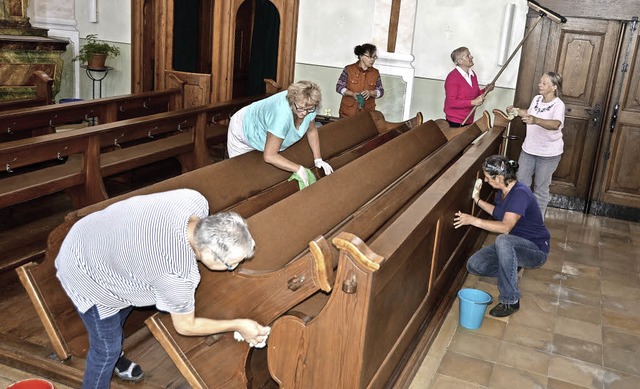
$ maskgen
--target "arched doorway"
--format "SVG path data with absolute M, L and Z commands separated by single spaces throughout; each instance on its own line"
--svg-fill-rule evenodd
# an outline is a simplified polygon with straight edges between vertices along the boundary
M 280 27 L 280 16 L 276 7 L 268 0 L 247 0 L 239 7 L 236 18 L 234 57 L 233 98 L 257 95 L 265 93 L 265 85 L 262 79 L 269 78 L 275 80 L 277 76 L 278 54 Z

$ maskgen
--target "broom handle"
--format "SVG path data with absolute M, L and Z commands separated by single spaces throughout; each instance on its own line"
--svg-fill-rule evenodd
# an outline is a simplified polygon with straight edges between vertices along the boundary
M 510 62 L 515 56 L 517 52 L 523 45 L 535 28 L 545 15 L 542 11 L 540 13 L 536 21 L 524 37 L 513 51 L 512 53 L 505 63 L 491 82 L 490 84 L 494 84 L 501 75 L 506 68 Z M 474 106 L 473 108 L 465 118 L 462 122 L 462 125 L 464 125 L 468 119 L 475 111 L 479 106 Z M 489 92 L 486 88 L 482 95 L 484 99 Z

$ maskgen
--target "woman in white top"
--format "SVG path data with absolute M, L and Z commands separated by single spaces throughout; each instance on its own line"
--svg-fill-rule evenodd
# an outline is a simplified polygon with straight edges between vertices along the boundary
M 534 97 L 528 110 L 509 106 L 506 112 L 518 115 L 526 125 L 526 135 L 518 161 L 519 167 L 517 174 L 517 180 L 531 187 L 532 177 L 534 185 L 533 191 L 541 211 L 543 218 L 550 198 L 549 188 L 552 180 L 552 176 L 560 162 L 564 147 L 562 130 L 564 126 L 565 114 L 565 106 L 559 96 L 562 86 L 562 76 L 551 71 L 543 74 L 538 85 L 539 94 Z

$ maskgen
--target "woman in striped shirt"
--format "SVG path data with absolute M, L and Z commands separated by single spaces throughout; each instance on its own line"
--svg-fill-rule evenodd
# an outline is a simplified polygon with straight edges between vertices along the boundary
M 233 270 L 241 261 L 253 255 L 255 244 L 245 220 L 235 213 L 225 212 L 210 216 L 207 199 L 195 190 L 182 189 L 129 198 L 113 204 L 78 221 L 67 234 L 56 259 L 57 276 L 66 292 L 74 304 L 88 331 L 90 344 L 83 381 L 83 388 L 108 388 L 113 372 L 122 379 L 136 381 L 143 378 L 142 368 L 122 356 L 123 325 L 133 307 L 153 306 L 170 314 L 176 331 L 186 336 L 200 336 L 229 331 L 238 331 L 244 339 L 253 344 L 264 343 L 270 329 L 248 319 L 222 320 L 195 317 L 195 291 L 200 281 L 198 260 L 212 271 Z

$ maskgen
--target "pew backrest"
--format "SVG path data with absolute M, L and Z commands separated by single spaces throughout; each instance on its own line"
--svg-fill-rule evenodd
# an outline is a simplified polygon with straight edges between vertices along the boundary
M 470 227 L 454 230 L 452 219 L 457 210 L 475 214 L 479 211 L 470 200 L 470 191 L 474 180 L 479 176 L 484 158 L 498 151 L 502 140 L 502 129 L 494 129 L 453 162 L 439 178 L 402 210 L 392 221 L 370 238 L 344 232 L 332 240 L 340 252 L 336 284 L 326 303 L 315 317 L 302 314 L 283 316 L 273 324 L 269 342 L 269 365 L 272 376 L 284 387 L 324 387 L 347 388 L 388 387 L 396 384 L 390 381 L 395 379 L 431 320 L 429 313 L 433 315 L 475 242 L 478 231 Z M 299 361 L 305 361 L 304 369 L 300 369 Z
M 186 187 L 202 191 L 208 198 L 212 212 L 226 208 L 243 199 L 286 179 L 289 174 L 264 163 L 261 154 L 256 152 L 247 154 L 209 166 L 139 190 L 83 208 L 69 214 L 65 223 L 51 233 L 44 261 L 40 264 L 28 264 L 18 269 L 23 284 L 27 289 L 54 345 L 56 353 L 64 360 L 73 353 L 82 353 L 86 348 L 86 334 L 73 318 L 78 319 L 73 307 L 53 275 L 55 271 L 53 264 L 61 243 L 67 231 L 80 217 L 101 209 L 116 201 L 135 195 Z M 337 123 L 332 126 L 323 126 L 319 129 L 321 139 L 328 138 L 333 141 L 324 144 L 325 156 L 339 154 L 352 147 L 353 143 L 369 139 L 378 133 L 374 123 L 367 114 L 343 122 L 351 127 L 342 127 Z M 299 142 L 284 152 L 291 158 L 300 158 L 312 165 L 312 156 L 305 142 Z M 63 326 L 56 325 L 62 319 L 76 323 Z M 46 296 L 42 296 L 40 291 L 45 289 L 50 292 Z M 238 179 L 238 176 L 253 176 L 254 179 L 248 178 Z M 203 111 L 210 117 L 217 116 L 208 111 Z M 148 119 L 133 119 L 133 122 L 149 119 Z M 61 134 L 49 135 L 53 137 Z

